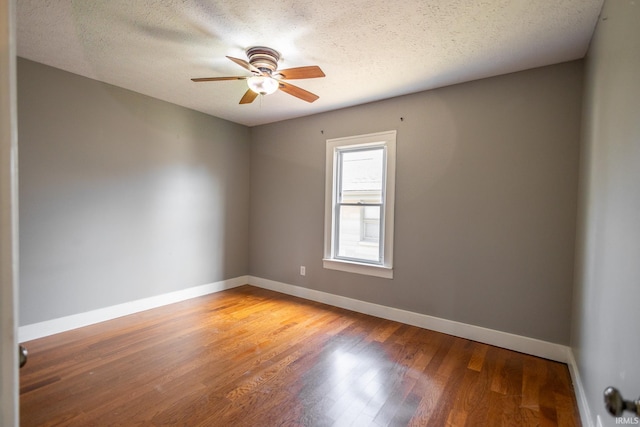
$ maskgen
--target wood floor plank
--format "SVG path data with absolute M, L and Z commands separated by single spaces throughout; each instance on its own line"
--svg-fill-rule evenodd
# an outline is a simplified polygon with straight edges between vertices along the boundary
M 489 346 L 485 344 L 478 343 L 474 343 L 474 349 L 471 358 L 467 367 L 470 369 L 480 372 L 482 368 L 486 354 L 489 348 Z
M 580 425 L 573 389 L 566 365 L 502 349 L 249 286 L 248 285 L 25 343 L 29 351 L 29 363 L 20 371 L 21 426 L 183 425 L 188 426 L 421 426 Z

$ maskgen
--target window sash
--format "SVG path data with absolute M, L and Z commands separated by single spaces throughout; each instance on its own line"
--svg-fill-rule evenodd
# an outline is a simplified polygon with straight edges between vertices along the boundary
M 334 160 L 336 165 L 334 180 L 335 184 L 333 206 L 334 204 L 333 217 L 334 229 L 332 258 L 347 261 L 377 265 L 384 265 L 384 241 L 386 186 L 387 152 L 385 145 L 374 146 L 337 148 L 336 147 Z M 353 202 L 344 202 L 343 188 L 344 156 L 345 153 L 366 152 L 370 151 L 382 151 L 381 178 L 380 203 L 375 203 L 363 201 Z M 379 212 L 378 237 L 378 248 L 377 259 L 374 260 L 355 256 L 346 256 L 340 254 L 341 247 L 341 217 L 342 207 L 350 207 L 348 206 L 361 207 L 360 227 L 364 227 L 366 222 L 364 211 L 366 207 L 378 207 Z M 361 235 L 364 233 L 360 230 Z
M 377 229 L 378 235 L 378 240 L 368 240 L 362 238 L 362 228 L 367 220 L 362 215 L 363 211 L 362 207 L 377 207 L 382 210 L 383 204 L 360 204 L 348 203 L 346 204 L 336 204 L 335 215 L 335 237 L 334 235 L 335 247 L 334 258 L 341 260 L 379 265 L 383 265 L 384 244 L 383 233 L 383 221 L 379 220 Z M 363 254 L 360 256 L 351 256 L 341 254 L 341 250 L 349 251 L 349 243 L 343 243 L 341 239 L 342 233 L 342 224 L 341 220 L 342 216 L 342 208 L 354 207 L 358 208 L 359 214 L 359 223 L 356 230 L 358 242 L 351 242 L 351 252 L 357 251 L 364 252 L 368 252 L 372 245 L 377 245 L 376 257 L 373 259 Z

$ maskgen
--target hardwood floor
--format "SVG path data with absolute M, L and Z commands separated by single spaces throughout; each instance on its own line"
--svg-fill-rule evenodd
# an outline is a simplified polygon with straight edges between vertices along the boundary
M 369 316 L 249 286 L 241 287 L 28 342 L 29 360 L 21 372 L 21 426 L 164 426 L 419 426 L 580 425 L 572 385 L 566 365 L 459 338 Z

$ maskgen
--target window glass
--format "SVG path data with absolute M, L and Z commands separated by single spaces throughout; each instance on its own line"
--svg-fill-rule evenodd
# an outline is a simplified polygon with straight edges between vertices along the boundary
M 338 167 L 336 173 L 336 179 L 338 187 L 336 206 L 337 212 L 336 218 L 335 257 L 363 262 L 382 263 L 380 227 L 384 217 L 381 213 L 384 200 L 384 157 L 385 151 L 383 146 L 377 146 L 372 148 L 364 148 L 355 149 L 348 147 L 338 150 Z
M 341 184 L 340 195 L 341 202 L 351 202 L 382 203 L 383 171 L 383 147 L 373 149 L 342 151 L 340 157 Z

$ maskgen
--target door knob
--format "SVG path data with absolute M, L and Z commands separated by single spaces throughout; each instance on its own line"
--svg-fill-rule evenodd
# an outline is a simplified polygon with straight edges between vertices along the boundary
M 21 345 L 19 345 L 19 367 L 21 368 L 25 365 L 27 361 L 27 357 L 28 353 L 26 349 L 26 348 Z
M 613 387 L 607 387 L 604 391 L 604 396 L 605 406 L 608 412 L 613 416 L 620 417 L 625 410 L 635 413 L 636 415 L 640 415 L 640 398 L 634 401 L 625 400 L 617 389 Z

